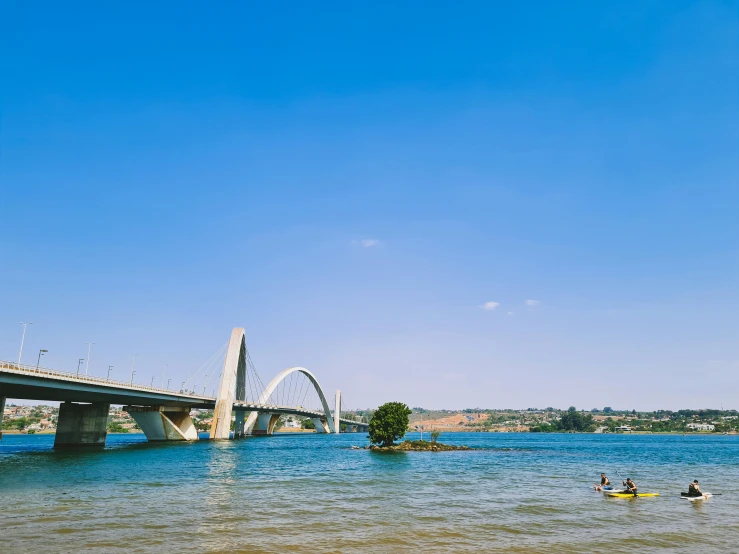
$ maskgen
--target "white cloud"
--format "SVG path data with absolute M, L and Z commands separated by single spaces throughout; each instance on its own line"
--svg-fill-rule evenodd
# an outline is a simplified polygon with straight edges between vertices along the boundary
M 498 302 L 490 301 L 486 302 L 479 307 L 483 309 L 484 310 L 490 311 L 494 310 L 499 307 L 500 304 Z
M 526 299 L 525 304 L 530 307 L 534 307 L 539 306 L 541 302 L 537 300 L 527 300 Z
M 510 311 L 506 313 L 508 314 L 506 315 L 510 316 L 514 314 L 514 312 Z
M 359 241 L 355 240 L 351 241 L 353 245 L 357 245 L 365 248 L 369 248 L 378 246 L 382 243 L 376 239 L 364 239 Z

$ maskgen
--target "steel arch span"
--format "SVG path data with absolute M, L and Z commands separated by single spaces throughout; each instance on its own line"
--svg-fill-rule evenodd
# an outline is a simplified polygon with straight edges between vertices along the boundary
M 259 404 L 266 404 L 272 394 L 283 380 L 291 374 L 297 372 L 304 374 L 310 381 L 313 385 L 321 402 L 329 432 L 332 433 L 338 432 L 335 428 L 332 414 L 323 391 L 316 377 L 307 369 L 303 367 L 292 367 L 284 370 L 274 377 L 259 397 Z M 258 412 L 252 412 L 247 419 L 245 426 L 245 434 L 251 434 L 259 414 Z

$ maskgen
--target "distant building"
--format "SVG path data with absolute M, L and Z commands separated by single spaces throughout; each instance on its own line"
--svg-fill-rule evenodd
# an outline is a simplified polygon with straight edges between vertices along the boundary
M 713 431 L 715 430 L 715 426 L 711 424 L 689 423 L 686 427 L 693 430 L 700 431 Z
M 619 426 L 615 428 L 615 431 L 618 432 L 630 433 L 632 430 L 633 429 L 629 426 L 624 426 Z
M 284 423 L 283 427 L 288 428 L 301 428 L 302 426 L 301 422 L 300 422 L 295 419 L 291 417 L 286 419 Z

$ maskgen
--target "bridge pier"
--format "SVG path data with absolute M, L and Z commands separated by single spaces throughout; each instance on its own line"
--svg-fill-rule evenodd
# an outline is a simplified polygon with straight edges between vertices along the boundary
M 6 401 L 6 397 L 0 397 L 0 440 L 2 440 L 2 426 L 4 410 Z
M 335 395 L 335 399 L 334 422 L 334 429 L 335 433 L 340 433 L 340 425 L 341 403 L 341 391 L 337 389 Z
M 190 416 L 190 408 L 171 407 L 165 406 L 124 406 L 123 410 L 128 412 L 145 434 L 148 441 L 193 441 L 198 440 L 198 433 Z
M 331 433 L 331 429 L 326 419 L 322 418 L 312 418 L 315 426 L 316 433 Z
M 241 438 L 245 436 L 245 428 L 244 430 L 245 422 L 245 413 L 242 411 L 235 411 L 235 417 L 234 438 Z
M 107 434 L 107 426 L 110 404 L 106 403 L 78 404 L 70 402 L 60 403 L 54 447 L 56 448 L 74 446 L 104 446 Z
M 274 431 L 274 428 L 281 414 L 277 413 L 259 413 L 257 416 L 257 420 L 252 430 L 252 435 L 272 435 Z
M 246 355 L 245 336 L 243 328 L 233 328 L 229 343 L 221 377 L 210 433 L 210 440 L 226 440 L 230 438 L 230 427 L 234 400 L 244 400 L 246 391 Z

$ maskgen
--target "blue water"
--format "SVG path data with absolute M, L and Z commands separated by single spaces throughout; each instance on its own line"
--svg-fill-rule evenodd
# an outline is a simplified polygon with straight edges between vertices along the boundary
M 439 440 L 481 449 L 467 452 L 377 453 L 349 448 L 368 444 L 364 434 L 325 435 L 287 434 L 238 441 L 149 444 L 142 435 L 110 435 L 105 450 L 53 451 L 53 435 L 5 435 L 0 443 L 0 547 L 1 552 L 113 552 L 357 552 L 666 552 L 695 551 L 697 542 L 702 553 L 739 551 L 739 436 L 446 433 Z M 658 491 L 660 498 L 609 499 L 591 489 L 603 470 L 615 481 L 631 476 L 643 492 Z M 703 502 L 681 501 L 679 494 L 696 477 L 704 490 L 724 494 Z

